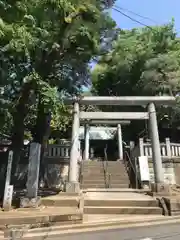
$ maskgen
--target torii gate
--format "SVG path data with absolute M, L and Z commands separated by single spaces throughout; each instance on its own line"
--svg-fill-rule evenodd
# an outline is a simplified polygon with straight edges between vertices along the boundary
M 123 147 L 122 132 L 122 128 L 121 126 L 125 125 L 129 125 L 131 122 L 127 120 L 123 121 L 119 120 L 110 120 L 111 118 L 110 116 L 108 120 L 101 119 L 103 120 L 97 119 L 99 120 L 83 120 L 82 122 L 84 125 L 84 141 L 85 143 L 84 156 L 83 160 L 89 160 L 89 136 L 90 126 L 93 125 L 110 125 L 117 126 L 118 144 L 118 154 L 119 160 L 122 160 L 123 158 Z
M 69 181 L 66 186 L 66 191 L 75 192 L 79 192 L 78 171 L 78 139 L 79 133 L 80 119 L 95 119 L 93 120 L 102 119 L 107 120 L 111 115 L 111 119 L 125 120 L 127 119 L 131 120 L 135 119 L 142 114 L 141 118 L 145 119 L 149 119 L 150 132 L 151 138 L 152 149 L 153 157 L 153 164 L 155 176 L 155 183 L 160 184 L 164 183 L 163 170 L 162 162 L 161 157 L 160 146 L 157 121 L 155 105 L 170 105 L 175 103 L 175 97 L 169 96 L 162 96 L 148 97 L 144 96 L 140 97 L 139 96 L 135 97 L 130 96 L 126 97 L 111 97 L 89 96 L 84 96 L 86 97 L 66 99 L 65 102 L 67 104 L 73 104 L 74 106 L 73 118 L 72 135 L 72 142 L 70 155 L 69 176 Z M 139 113 L 135 112 L 131 113 L 112 112 L 92 112 L 80 112 L 79 108 L 79 104 L 86 105 L 108 105 L 131 106 L 148 106 L 148 113 Z

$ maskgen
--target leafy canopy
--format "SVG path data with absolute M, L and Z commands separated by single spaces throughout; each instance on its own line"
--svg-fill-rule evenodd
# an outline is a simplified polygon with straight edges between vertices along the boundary
M 175 95 L 179 94 L 180 90 L 180 40 L 175 34 L 173 20 L 171 23 L 161 26 L 149 28 L 134 29 L 125 31 L 121 29 L 117 40 L 113 42 L 113 47 L 108 53 L 101 57 L 92 74 L 93 92 L 99 95 L 126 96 L 132 96 Z M 178 127 L 180 117 L 179 104 L 178 102 L 175 108 L 162 108 L 158 110 L 159 116 L 160 120 L 165 114 L 169 114 L 171 127 Z
M 52 111 L 54 120 L 52 124 L 57 126 L 56 122 L 62 121 L 62 128 L 67 119 L 63 120 L 57 117 L 60 113 L 69 112 L 62 106 L 61 97 L 67 94 L 76 94 L 80 91 L 82 86 L 89 84 L 89 63 L 91 59 L 97 57 L 102 52 L 102 44 L 104 52 L 103 38 L 107 39 L 108 31 L 114 31 L 115 25 L 109 15 L 103 11 L 106 1 L 86 0 L 22 0 L 24 1 L 16 0 L 4 0 L 0 2 L 0 89 L 1 93 L 0 100 L 0 123 L 3 127 L 6 123 L 9 130 L 13 120 L 9 121 L 15 113 L 22 97 L 24 90 L 28 88 L 28 93 L 24 103 L 27 108 L 27 114 L 25 114 L 25 122 L 26 126 L 34 124 L 36 117 L 39 99 L 46 111 Z

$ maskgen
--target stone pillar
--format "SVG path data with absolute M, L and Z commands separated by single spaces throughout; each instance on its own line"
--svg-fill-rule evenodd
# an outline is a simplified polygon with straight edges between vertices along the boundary
M 69 174 L 69 182 L 67 182 L 66 187 L 66 191 L 69 192 L 79 192 L 78 172 L 78 159 L 79 155 L 78 151 L 79 137 L 79 128 L 80 124 L 79 119 L 79 104 L 80 103 L 76 102 L 74 104 L 73 120 L 72 131 L 72 135 L 70 155 Z
M 40 160 L 41 152 L 41 144 L 33 142 L 33 143 L 30 144 L 29 159 L 28 171 L 27 184 L 26 183 L 27 191 L 26 198 L 22 198 L 21 201 L 21 207 L 38 207 L 40 204 L 40 197 L 38 197 L 38 193 L 39 177 Z
M 139 140 L 139 144 L 140 156 L 144 156 L 145 155 L 144 152 L 144 142 L 143 138 L 140 138 Z
M 30 145 L 29 162 L 28 171 L 27 188 L 27 197 L 30 198 L 37 198 L 38 187 L 39 179 L 39 174 L 40 162 L 41 148 L 41 144 L 37 143 L 31 143 Z
M 118 156 L 119 160 L 123 160 L 123 148 L 122 133 L 121 124 L 118 124 L 117 128 L 118 140 Z
M 170 139 L 168 138 L 165 139 L 166 145 L 166 149 L 168 158 L 171 159 L 172 155 L 171 157 L 171 148 Z
M 89 132 L 90 128 L 88 124 L 85 124 L 84 133 L 84 140 L 85 144 L 84 155 L 84 160 L 89 160 Z
M 94 157 L 94 149 L 92 148 L 90 148 L 90 159 L 92 160 Z
M 162 161 L 161 157 L 160 144 L 159 137 L 157 120 L 156 111 L 154 103 L 150 103 L 148 106 L 149 118 L 150 135 L 151 139 L 152 151 L 153 162 L 154 174 L 155 182 L 156 184 L 160 184 L 164 183 L 164 177 Z
M 11 179 L 12 162 L 13 160 L 13 151 L 9 151 L 8 157 L 8 161 L 6 175 L 5 187 L 4 191 L 3 206 L 4 211 L 9 211 L 11 209 L 13 193 L 13 185 L 10 185 Z

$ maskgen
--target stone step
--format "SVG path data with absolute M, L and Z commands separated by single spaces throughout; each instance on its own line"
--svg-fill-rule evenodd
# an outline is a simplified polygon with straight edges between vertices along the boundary
M 106 166 L 107 165 L 111 167 L 118 166 L 125 166 L 125 164 L 123 163 L 118 162 L 114 163 L 108 162 L 107 163 L 105 162 L 103 163 L 102 161 L 101 163 L 95 164 L 84 164 L 82 165 L 86 167 L 90 167 L 101 166 L 99 167 L 104 166 Z
M 89 168 L 93 169 L 98 168 L 96 169 L 103 168 L 108 168 L 113 169 L 117 168 L 121 169 L 125 169 L 127 168 L 123 165 L 113 165 L 115 166 L 107 165 L 101 165 L 97 166 L 83 166 L 82 165 L 83 169 L 88 169 Z
M 99 180 L 97 179 L 101 180 L 105 179 L 105 176 L 103 175 L 93 175 L 87 174 L 89 175 L 83 175 L 83 179 L 91 180 L 94 179 Z M 120 179 L 124 179 L 125 180 L 130 178 L 126 175 L 110 175 L 110 179 L 119 180 Z M 108 179 L 108 175 L 107 173 L 107 177 Z
M 122 168 L 114 167 L 115 168 L 110 168 L 110 167 L 106 169 L 107 168 L 101 168 L 93 167 L 95 168 L 88 167 L 83 169 L 84 172 L 91 171 L 96 171 L 94 172 L 99 171 L 110 171 L 123 172 L 127 172 L 126 169 Z
M 107 177 L 96 176 L 98 177 L 94 176 L 83 176 L 82 179 L 83 183 L 85 181 L 89 182 L 87 181 L 105 181 L 105 180 L 109 181 L 107 180 L 112 181 L 129 181 L 129 178 L 127 177 L 111 177 L 105 176 Z
M 105 169 L 106 168 L 111 169 L 115 170 L 113 169 L 125 170 L 126 169 L 124 165 L 120 165 L 112 166 L 106 165 L 108 166 L 104 165 L 106 166 L 83 166 L 83 168 L 84 170 L 89 169 L 95 169 L 93 170 L 98 169 Z
M 83 179 L 83 184 L 102 184 L 106 182 L 104 179 Z M 112 180 L 111 178 L 110 183 L 113 184 L 125 184 L 129 182 L 129 180 L 123 179 L 118 179 Z M 108 182 L 108 179 L 107 180 Z
M 157 201 L 153 199 L 145 200 L 141 199 L 137 200 L 125 199 L 92 199 L 88 199 L 84 201 L 84 206 L 94 206 L 99 207 L 97 206 L 106 207 L 112 206 L 127 207 L 125 206 L 134 207 L 158 207 L 158 205 Z
M 104 168 L 108 167 L 113 169 L 116 168 L 125 169 L 126 168 L 124 164 L 111 165 L 107 164 L 101 165 L 103 164 L 99 165 L 82 165 L 83 169 L 92 168 L 92 169 L 99 168 Z
M 149 214 L 147 215 L 153 214 L 162 215 L 162 209 L 158 207 L 137 207 L 125 206 L 121 207 L 113 206 L 115 207 L 99 206 L 85 206 L 84 209 L 84 213 L 87 214 L 140 214 L 144 215 Z
M 87 182 L 82 182 L 82 186 L 86 186 L 90 188 L 94 188 L 96 186 L 103 187 L 103 185 L 106 189 L 106 182 L 108 185 L 108 180 L 107 182 L 103 181 L 105 182 L 93 182 L 85 183 Z M 117 188 L 118 188 L 124 185 L 126 185 L 128 189 L 130 182 L 128 181 L 125 182 L 110 182 L 109 185 L 112 189 L 112 187 Z
M 102 175 L 98 176 L 97 175 L 95 176 L 93 175 L 92 177 L 91 175 L 85 176 L 83 174 L 82 179 L 83 177 L 83 182 L 85 180 L 89 181 L 87 180 L 100 180 L 104 181 L 105 180 L 105 176 L 100 176 Z
M 104 171 L 106 172 L 102 171 L 93 171 L 87 170 L 89 171 L 85 171 L 81 172 L 84 173 L 82 174 L 86 176 L 89 175 L 96 175 L 96 176 L 100 175 L 105 176 L 103 175 L 108 174 L 118 176 L 127 176 L 129 175 L 125 172 L 115 171 Z
M 42 198 L 41 201 L 41 205 L 45 206 L 56 207 L 71 207 L 78 208 L 80 200 L 80 198 L 76 197 L 70 197 L 72 198 L 66 197 L 62 198 L 62 197 L 49 197 L 45 198 Z
M 105 164 L 107 163 L 109 165 L 113 165 L 111 166 L 116 165 L 124 165 L 124 161 L 106 161 L 108 162 L 104 161 L 87 161 L 89 162 L 84 161 L 83 164 L 85 166 L 95 166 Z
M 86 167 L 95 167 L 93 168 L 98 167 L 102 167 L 106 166 L 111 167 L 117 167 L 117 166 L 121 167 L 125 167 L 125 164 L 124 163 L 120 163 L 112 164 L 108 162 L 108 163 L 94 164 L 86 164 L 88 165 L 84 164 L 81 166 Z
M 92 174 L 88 173 L 90 174 L 82 174 L 83 178 L 92 179 L 104 179 L 106 177 L 110 177 L 112 179 L 129 179 L 128 175 L 123 174 L 125 175 L 114 174 L 116 175 L 108 173 L 104 175 L 105 174 Z
M 93 170 L 87 169 L 89 170 L 84 170 L 82 171 L 84 175 L 85 174 L 97 174 L 95 175 L 102 174 L 102 175 L 106 172 L 104 170 L 96 169 L 98 170 Z
M 109 161 L 108 162 L 104 161 L 105 162 L 101 161 L 103 162 L 85 163 L 84 161 L 83 166 L 101 166 L 105 165 L 112 166 L 118 166 L 116 165 L 120 166 L 124 166 L 126 164 L 123 162 L 118 161 L 120 162 L 115 162 L 111 161 L 113 162 Z
M 81 188 L 83 189 L 90 188 L 106 188 L 106 185 L 104 184 L 81 184 Z M 129 183 L 125 183 L 127 184 L 110 184 L 109 188 L 128 188 L 129 187 Z
M 104 172 L 92 172 L 88 171 L 90 172 L 82 172 L 83 176 L 101 176 L 101 177 L 105 176 Z M 118 172 L 114 172 L 112 173 L 108 171 L 107 170 L 106 175 L 110 174 L 113 178 L 114 176 L 123 177 L 128 177 L 128 174 L 124 172 L 121 172 L 123 173 L 116 171 Z
M 100 189 L 92 188 L 85 191 L 81 191 L 84 193 L 89 193 L 93 194 L 92 193 L 97 195 L 97 193 L 100 194 L 110 194 L 111 197 L 113 193 L 114 194 L 138 194 L 139 197 L 139 194 L 143 194 L 143 195 L 150 191 L 151 192 L 149 189 L 148 191 L 145 189 L 141 189 L 127 188 L 121 189 L 123 188 L 108 188 Z M 134 197 L 130 197 L 130 199 L 134 199 Z M 104 200 L 104 197 L 103 198 Z

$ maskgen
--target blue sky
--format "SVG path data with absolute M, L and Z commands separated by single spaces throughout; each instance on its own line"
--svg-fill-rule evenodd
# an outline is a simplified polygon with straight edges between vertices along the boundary
M 180 0 L 126 0 L 118 0 L 115 5 L 133 12 L 143 16 L 144 17 L 152 19 L 153 21 L 148 20 L 134 15 L 126 11 L 123 11 L 124 13 L 148 26 L 157 25 L 161 25 L 170 22 L 174 17 L 175 21 L 175 27 L 178 34 L 179 36 L 180 34 Z M 112 9 L 111 14 L 113 18 L 116 22 L 118 26 L 119 27 L 123 29 L 131 29 L 137 27 L 141 27 L 143 26 L 131 20 L 117 12 Z
M 159 25 L 166 23 L 167 23 L 174 17 L 175 21 L 175 25 L 177 32 L 180 32 L 180 0 L 128 0 L 117 0 L 116 5 L 120 7 L 125 8 L 139 14 L 152 19 Z M 136 27 L 140 27 L 140 25 L 123 16 L 117 12 L 113 10 L 111 10 L 112 16 L 116 22 L 118 26 L 124 29 L 130 29 Z M 125 11 L 123 11 L 123 12 L 147 25 L 155 25 L 152 21 L 141 18 L 131 14 Z

